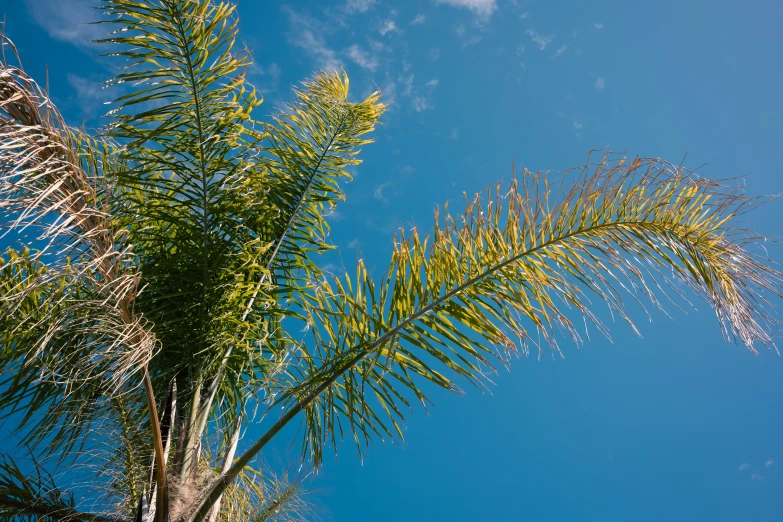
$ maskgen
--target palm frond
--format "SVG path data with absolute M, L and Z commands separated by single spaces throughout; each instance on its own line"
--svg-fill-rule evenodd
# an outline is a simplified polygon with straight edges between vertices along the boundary
M 526 172 L 504 191 L 499 185 L 468 202 L 466 211 L 459 217 L 437 212 L 433 235 L 423 238 L 415 230 L 396 239 L 390 268 L 382 281 L 375 282 L 360 261 L 355 277 L 320 282 L 311 289 L 307 311 L 312 332 L 308 376 L 290 395 L 288 406 L 305 408 L 305 453 L 320 463 L 323 447 L 347 430 L 360 446 L 372 436 L 401 437 L 400 423 L 411 398 L 426 401 L 422 381 L 458 392 L 457 376 L 479 385 L 496 360 L 504 361 L 518 349 L 527 356 L 532 345 L 541 355 L 547 347 L 559 353 L 557 332 L 563 332 L 579 345 L 590 323 L 608 337 L 595 301 L 603 302 L 609 313 L 620 317 L 633 326 L 623 293 L 645 308 L 645 301 L 659 309 L 669 297 L 676 304 L 685 287 L 714 307 L 726 341 L 738 341 L 756 354 L 758 345 L 771 345 L 778 323 L 768 312 L 767 294 L 782 295 L 780 274 L 747 249 L 760 238 L 732 226 L 737 216 L 757 203 L 734 189 L 697 177 L 680 168 L 656 159 L 613 160 L 604 156 L 600 162 L 565 176 L 563 183 L 551 184 L 546 176 Z
M 716 311 L 725 338 L 743 343 L 755 354 L 759 344 L 772 346 L 778 323 L 770 314 L 765 294 L 783 296 L 783 277 L 749 250 L 760 238 L 734 225 L 738 216 L 758 203 L 735 188 L 725 187 L 658 159 L 617 160 L 605 155 L 599 163 L 586 165 L 578 174 L 568 173 L 559 184 L 550 184 L 547 176 L 526 172 L 504 192 L 499 185 L 487 191 L 486 202 L 477 194 L 460 217 L 437 211 L 434 234 L 423 239 L 416 230 L 395 240 L 391 264 L 385 277 L 376 284 L 360 260 L 354 278 L 315 281 L 301 302 L 313 337 L 302 349 L 301 383 L 279 397 L 276 404 L 284 407 L 283 415 L 201 494 L 188 521 L 203 520 L 213 502 L 282 428 L 304 411 L 304 454 L 319 466 L 325 447 L 348 431 L 360 448 L 373 436 L 400 437 L 403 412 L 414 398 L 426 402 L 425 384 L 458 391 L 458 377 L 481 386 L 495 361 L 506 362 L 513 353 L 528 353 L 530 345 L 559 352 L 557 332 L 564 332 L 579 344 L 582 339 L 574 315 L 609 335 L 590 299 L 595 299 L 633 325 L 621 298 L 625 292 L 643 306 L 642 296 L 657 307 L 672 294 L 685 297 L 679 283 L 707 301 Z
M 165 345 L 171 347 L 161 361 L 169 374 L 175 374 L 185 364 L 203 364 L 208 347 L 214 364 L 222 356 L 220 348 L 233 338 L 241 315 L 236 300 L 243 296 L 233 283 L 240 277 L 256 276 L 253 262 L 267 248 L 253 226 L 259 199 L 246 190 L 227 190 L 263 173 L 257 163 L 255 144 L 262 135 L 252 130 L 251 110 L 262 102 L 254 90 L 245 85 L 243 68 L 251 62 L 246 54 L 235 52 L 236 20 L 232 18 L 233 8 L 228 3 L 204 1 L 145 1 L 111 0 L 103 8 L 117 29 L 104 41 L 118 48 L 112 53 L 128 60 L 125 69 L 110 84 L 130 83 L 139 87 L 118 99 L 111 134 L 128 145 L 122 151 L 132 166 L 121 174 L 119 181 L 126 190 L 127 205 L 123 212 L 131 231 L 149 291 L 139 299 L 138 306 L 153 320 Z M 197 350 L 175 351 L 177 345 L 193 346 Z
M 30 473 L 25 473 L 15 460 L 8 455 L 0 454 L 0 522 L 57 522 L 61 521 L 114 522 L 115 519 L 98 515 L 78 512 L 75 508 L 73 495 L 58 489 L 51 474 L 46 471 L 38 462 L 33 461 L 34 470 Z
M 157 392 L 178 375 L 183 376 L 181 394 L 188 444 L 176 456 L 183 468 L 194 469 L 201 439 L 216 391 L 236 383 L 236 370 L 244 365 L 267 334 L 259 312 L 268 307 L 270 282 L 262 259 L 270 246 L 264 230 L 268 225 L 264 166 L 260 160 L 259 143 L 264 134 L 255 130 L 251 113 L 262 99 L 245 81 L 244 68 L 251 63 L 248 53 L 236 49 L 237 22 L 233 6 L 226 2 L 154 0 L 110 0 L 102 8 L 116 29 L 103 41 L 113 47 L 110 53 L 126 60 L 126 67 L 109 84 L 133 85 L 133 89 L 116 100 L 110 134 L 125 145 L 121 154 L 130 166 L 117 177 L 125 202 L 116 211 L 130 231 L 146 290 L 135 302 L 136 308 L 153 322 L 163 348 L 149 370 Z M 235 408 L 219 412 L 230 416 L 239 410 Z
M 0 68 L 0 221 L 12 239 L 27 238 L 27 244 L 41 245 L 38 251 L 9 252 L 3 263 L 0 302 L 3 311 L 4 361 L 5 397 L 35 397 L 38 406 L 50 401 L 59 402 L 65 411 L 89 411 L 89 403 L 75 399 L 91 389 L 91 399 L 120 391 L 153 356 L 156 339 L 148 330 L 144 317 L 133 313 L 131 304 L 139 290 L 139 279 L 127 241 L 127 231 L 117 226 L 110 211 L 116 170 L 121 169 L 110 143 L 91 139 L 66 125 L 49 98 L 24 71 L 7 60 L 16 55 L 14 46 L 5 36 L 0 36 L 4 59 Z M 56 386 L 36 386 L 36 380 L 47 380 Z M 40 425 L 39 434 L 45 436 L 47 422 Z M 11 369 L 24 369 L 9 380 Z M 38 369 L 37 379 L 28 379 Z
M 237 520 L 245 520 L 251 522 L 302 522 L 307 521 L 312 522 L 316 520 L 316 510 L 308 498 L 309 492 L 305 485 L 311 476 L 306 473 L 297 473 L 289 470 L 278 473 L 267 470 L 263 472 L 247 468 L 224 493 L 219 511 L 214 518 L 215 521 L 226 522 Z
M 275 119 L 275 123 L 268 126 L 268 151 L 274 159 L 269 166 L 270 202 L 277 214 L 272 221 L 271 240 L 272 246 L 267 263 L 267 270 L 279 272 L 278 292 L 286 296 L 291 280 L 303 271 L 316 277 L 321 273 L 310 255 L 322 253 L 330 248 L 327 239 L 329 227 L 325 218 L 344 197 L 338 182 L 352 178 L 346 168 L 361 163 L 356 157 L 362 146 L 372 141 L 365 136 L 374 129 L 386 106 L 380 102 L 380 92 L 375 92 L 359 104 L 348 102 L 349 82 L 345 74 L 323 72 L 294 91 L 296 101 Z

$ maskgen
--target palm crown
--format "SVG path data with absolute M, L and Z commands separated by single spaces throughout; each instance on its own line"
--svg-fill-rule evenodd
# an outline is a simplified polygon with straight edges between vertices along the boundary
M 416 401 L 425 402 L 427 382 L 456 392 L 461 381 L 483 385 L 486 374 L 518 352 L 556 350 L 562 332 L 580 344 L 583 320 L 609 335 L 591 300 L 602 300 L 611 311 L 631 323 L 623 297 L 654 308 L 686 298 L 686 289 L 713 305 L 726 338 L 742 342 L 754 353 L 759 345 L 772 345 L 777 322 L 768 313 L 764 295 L 781 295 L 781 275 L 751 252 L 756 236 L 733 225 L 736 216 L 757 204 L 737 190 L 696 176 L 662 160 L 605 156 L 559 178 L 526 171 L 466 201 L 464 213 L 452 215 L 448 206 L 436 213 L 434 231 L 425 237 L 415 230 L 397 236 L 388 270 L 376 280 L 359 260 L 355 272 L 336 277 L 319 269 L 318 256 L 329 249 L 327 214 L 343 197 L 340 185 L 385 109 L 378 92 L 358 103 L 349 100 L 346 74 L 324 71 L 294 90 L 293 102 L 267 124 L 252 119 L 262 97 L 244 80 L 250 56 L 236 47 L 237 19 L 231 4 L 209 0 L 107 0 L 101 8 L 114 29 L 104 41 L 112 54 L 125 60 L 123 71 L 109 83 L 122 88 L 105 131 L 95 138 L 67 125 L 47 95 L 19 66 L 12 43 L 3 36 L 5 59 L 0 70 L 0 207 L 13 244 L 0 263 L 0 406 L 33 458 L 35 473 L 28 475 L 10 455 L 0 459 L 0 520 L 295 520 L 308 508 L 297 493 L 299 479 L 256 473 L 249 465 L 291 420 L 302 419 L 303 459 L 318 467 L 325 448 L 348 435 L 360 449 L 374 436 L 399 438 L 405 411 Z M 99 510 L 83 507 L 45 471 L 50 460 L 79 463 L 93 473 L 91 494 Z M 262 422 L 263 435 L 238 453 L 241 429 L 260 405 L 279 418 Z

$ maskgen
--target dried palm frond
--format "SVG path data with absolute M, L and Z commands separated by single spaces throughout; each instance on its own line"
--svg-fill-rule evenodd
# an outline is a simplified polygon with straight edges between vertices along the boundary
M 122 168 L 111 144 L 92 139 L 67 126 L 47 95 L 22 69 L 7 60 L 16 55 L 12 42 L 0 34 L 4 60 L 0 65 L 0 222 L 11 240 L 25 238 L 28 245 L 39 245 L 39 250 L 9 251 L 0 270 L 3 292 L 0 296 L 3 378 L 12 385 L 3 389 L 3 401 L 34 397 L 27 405 L 30 412 L 48 404 L 61 412 L 90 409 L 90 401 L 102 395 L 118 393 L 153 357 L 157 344 L 143 317 L 133 312 L 132 304 L 139 291 L 140 280 L 126 239 L 127 231 L 115 225 L 110 211 L 116 171 Z M 45 421 L 38 430 L 41 439 L 46 436 Z M 9 381 L 11 370 L 17 374 Z

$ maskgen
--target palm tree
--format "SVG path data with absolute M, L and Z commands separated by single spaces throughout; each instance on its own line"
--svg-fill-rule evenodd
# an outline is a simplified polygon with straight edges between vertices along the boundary
M 8 454 L 0 458 L 0 519 L 111 521 L 298 520 L 307 516 L 298 476 L 276 476 L 250 467 L 271 440 L 293 421 L 301 422 L 302 460 L 317 468 L 326 448 L 348 435 L 360 450 L 374 437 L 400 437 L 405 412 L 434 385 L 458 392 L 460 381 L 483 386 L 486 375 L 518 353 L 557 351 L 561 333 L 581 344 L 584 322 L 609 335 L 593 305 L 596 299 L 632 325 L 623 297 L 655 308 L 696 295 L 711 303 L 727 340 L 741 342 L 755 354 L 759 345 L 772 345 L 776 323 L 763 296 L 781 294 L 781 275 L 751 251 L 759 238 L 734 225 L 736 216 L 758 204 L 737 189 L 709 181 L 662 160 L 606 155 L 558 178 L 525 171 L 467 201 L 461 214 L 437 211 L 433 231 L 424 237 L 416 229 L 397 235 L 387 272 L 375 279 L 359 259 L 353 273 L 334 277 L 318 267 L 319 256 L 330 249 L 326 216 L 343 198 L 340 186 L 385 109 L 378 92 L 358 103 L 349 100 L 346 74 L 324 71 L 294 90 L 293 102 L 266 124 L 252 118 L 262 99 L 244 79 L 250 56 L 236 45 L 237 19 L 231 4 L 214 0 L 103 0 L 110 55 L 126 60 L 121 73 L 109 83 L 120 91 L 106 128 L 97 137 L 67 125 L 45 91 L 21 69 L 13 43 L 3 35 L 0 75 L 0 203 L 9 246 L 0 263 L 0 406 L 6 423 L 12 424 L 27 465 Z M 251 424 L 264 433 L 238 451 L 243 427 Z

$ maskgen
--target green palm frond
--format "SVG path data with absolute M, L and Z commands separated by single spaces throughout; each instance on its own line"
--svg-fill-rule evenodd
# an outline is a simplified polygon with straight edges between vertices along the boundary
M 519 348 L 526 355 L 532 345 L 541 355 L 547 347 L 559 352 L 557 332 L 562 332 L 579 344 L 590 323 L 609 336 L 594 301 L 604 302 L 608 311 L 631 323 L 623 293 L 644 307 L 644 300 L 659 308 L 668 296 L 676 297 L 685 285 L 714 308 L 727 341 L 740 341 L 756 354 L 758 344 L 772 346 L 777 322 L 766 311 L 765 292 L 781 296 L 781 274 L 765 265 L 746 248 L 757 239 L 731 226 L 735 217 L 755 203 L 736 190 L 723 187 L 658 160 L 613 161 L 605 157 L 596 165 L 588 166 L 559 185 L 552 185 L 545 176 L 526 172 L 504 191 L 500 185 L 488 191 L 485 201 L 477 196 L 460 217 L 438 212 L 433 234 L 423 239 L 416 230 L 396 240 L 390 269 L 383 281 L 375 282 L 360 261 L 355 277 L 320 282 L 312 287 L 306 307 L 313 338 L 308 347 L 311 358 L 307 378 L 291 393 L 289 406 L 305 408 L 305 450 L 318 464 L 324 446 L 347 429 L 360 445 L 375 434 L 385 437 L 401 436 L 400 422 L 411 397 L 426 401 L 422 381 L 458 391 L 457 376 L 479 384 L 497 359 L 504 361 Z
M 102 436 L 101 452 L 91 449 L 90 461 L 103 463 L 96 474 L 99 482 L 104 484 L 107 490 L 104 495 L 108 502 L 114 505 L 116 513 L 128 519 L 133 519 L 140 497 L 146 494 L 146 489 L 150 483 L 150 472 L 153 459 L 153 449 L 149 443 L 149 430 L 144 397 L 137 393 L 126 393 L 111 399 L 110 415 L 101 430 Z
M 315 508 L 308 499 L 309 492 L 305 485 L 310 477 L 308 473 L 297 473 L 290 471 L 278 473 L 267 470 L 263 472 L 248 467 L 224 493 L 219 512 L 211 521 L 229 522 L 237 520 L 252 522 L 313 522 L 317 520 Z
M 124 204 L 116 209 L 130 233 L 146 290 L 135 302 L 136 309 L 151 321 L 163 347 L 149 372 L 159 394 L 176 375 L 181 375 L 183 411 L 188 418 L 189 448 L 176 456 L 190 469 L 209 414 L 232 416 L 241 408 L 227 408 L 215 413 L 213 400 L 218 390 L 235 388 L 239 369 L 255 367 L 257 345 L 264 345 L 269 334 L 261 312 L 269 307 L 270 282 L 263 259 L 270 246 L 266 230 L 269 222 L 265 180 L 267 176 L 258 144 L 264 133 L 255 130 L 251 111 L 261 103 L 261 97 L 245 81 L 244 68 L 251 63 L 248 54 L 236 50 L 237 21 L 228 2 L 159 0 L 111 0 L 102 7 L 116 29 L 104 42 L 113 45 L 112 54 L 126 59 L 126 67 L 109 84 L 136 86 L 131 92 L 117 99 L 110 134 L 125 145 L 121 154 L 129 166 L 117 176 Z
M 300 382 L 275 402 L 284 407 L 284 414 L 201 495 L 189 520 L 202 520 L 211 504 L 279 431 L 304 411 L 304 453 L 318 466 L 325 446 L 350 433 L 360 449 L 373 436 L 400 437 L 404 410 L 415 400 L 426 401 L 425 387 L 434 385 L 458 392 L 458 378 L 480 385 L 496 363 L 535 346 L 541 355 L 548 347 L 558 353 L 558 331 L 581 343 L 581 322 L 609 335 L 592 300 L 602 301 L 609 311 L 632 323 L 622 299 L 624 293 L 644 307 L 643 297 L 656 307 L 688 288 L 715 308 L 725 338 L 743 343 L 755 354 L 759 345 L 772 345 L 778 322 L 770 315 L 765 294 L 783 295 L 783 277 L 749 250 L 758 238 L 734 225 L 738 216 L 759 202 L 743 196 L 740 190 L 721 186 L 657 159 L 615 160 L 606 156 L 599 162 L 567 174 L 561 183 L 550 183 L 548 176 L 526 172 L 503 191 L 499 185 L 487 191 L 486 201 L 477 194 L 460 217 L 438 212 L 433 235 L 422 238 L 416 230 L 395 240 L 391 264 L 385 277 L 377 283 L 359 261 L 355 277 L 315 280 L 300 301 L 313 339 L 301 346 Z
M 268 474 L 263 478 L 260 502 L 255 507 L 254 511 L 248 519 L 253 522 L 313 522 L 318 519 L 315 507 L 308 498 L 309 490 L 304 486 L 310 475 L 290 473 Z
M 62 521 L 107 522 L 116 522 L 115 518 L 80 512 L 75 509 L 75 502 L 72 494 L 62 491 L 56 486 L 53 476 L 44 469 L 38 461 L 32 461 L 33 472 L 25 473 L 15 460 L 8 455 L 0 454 L 0 522 L 58 522 Z
M 322 253 L 330 248 L 327 239 L 329 228 L 326 217 L 344 197 L 339 183 L 342 179 L 351 180 L 346 168 L 361 163 L 356 157 L 362 146 L 372 141 L 365 136 L 374 129 L 386 106 L 380 102 L 380 92 L 375 92 L 360 103 L 348 102 L 349 82 L 345 74 L 323 72 L 294 91 L 297 100 L 281 114 L 276 117 L 273 125 L 268 126 L 270 144 L 267 149 L 274 159 L 269 165 L 270 203 L 276 212 L 271 221 L 271 249 L 266 268 L 280 273 L 277 289 L 283 295 L 290 294 L 292 282 L 305 272 L 312 278 L 321 274 L 310 255 Z
M 115 47 L 113 54 L 127 59 L 126 68 L 109 84 L 132 84 L 139 87 L 118 99 L 110 134 L 124 143 L 123 156 L 130 166 L 118 176 L 126 198 L 121 213 L 130 231 L 148 290 L 137 300 L 137 306 L 155 325 L 165 349 L 152 377 L 168 380 L 183 367 L 209 367 L 221 361 L 223 350 L 245 326 L 240 317 L 248 299 L 241 281 L 259 280 L 262 265 L 256 262 L 268 248 L 259 229 L 264 213 L 250 181 L 265 176 L 257 158 L 257 141 L 263 136 L 252 128 L 251 110 L 262 102 L 252 87 L 245 86 L 244 67 L 250 63 L 249 56 L 235 50 L 236 23 L 230 4 L 205 1 L 145 1 L 111 0 L 102 8 L 117 28 L 106 41 Z M 177 350 L 177 345 L 198 349 Z

